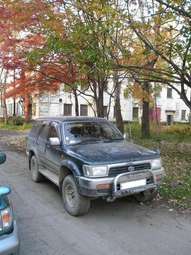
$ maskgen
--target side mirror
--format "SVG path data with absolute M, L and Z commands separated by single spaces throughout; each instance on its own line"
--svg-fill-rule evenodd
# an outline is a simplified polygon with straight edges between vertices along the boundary
M 123 138 L 124 136 L 124 140 L 129 141 L 129 134 L 128 133 L 124 133 Z
M 6 160 L 6 154 L 1 152 L 0 153 L 0 164 L 3 164 Z
M 9 187 L 5 187 L 4 186 L 0 187 L 0 196 L 5 196 L 11 193 L 11 189 Z
M 55 146 L 59 146 L 60 145 L 60 141 L 58 137 L 50 137 L 49 139 L 50 145 Z

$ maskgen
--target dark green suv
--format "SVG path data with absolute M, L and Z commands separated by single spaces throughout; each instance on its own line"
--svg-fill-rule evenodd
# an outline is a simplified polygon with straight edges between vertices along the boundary
M 153 151 L 131 143 L 126 141 L 121 133 L 113 124 L 106 120 L 101 118 L 77 117 L 62 117 L 58 118 L 42 118 L 37 120 L 28 136 L 27 148 L 27 152 L 29 163 L 29 167 L 33 181 L 37 182 L 42 181 L 45 176 L 57 185 L 62 193 L 64 207 L 69 214 L 76 216 L 87 213 L 90 207 L 91 199 L 102 197 L 108 201 L 112 201 L 119 197 L 131 195 L 135 195 L 139 201 L 151 200 L 156 195 L 156 191 L 164 172 L 161 161 L 159 152 Z

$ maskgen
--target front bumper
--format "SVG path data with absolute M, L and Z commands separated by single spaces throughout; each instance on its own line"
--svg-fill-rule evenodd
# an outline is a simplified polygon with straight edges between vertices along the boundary
M 157 189 L 163 176 L 164 176 L 164 170 L 162 167 L 161 169 L 153 171 L 145 170 L 146 171 L 133 172 L 129 173 L 121 174 L 115 177 L 94 178 L 90 178 L 79 176 L 77 180 L 80 194 L 87 197 L 93 198 L 104 197 L 108 197 L 117 198 L 139 193 L 150 189 Z M 133 188 L 130 188 L 123 190 L 120 189 L 120 183 L 125 182 L 142 179 L 145 178 L 148 180 L 146 185 Z M 101 188 L 98 187 L 103 187 Z
M 14 222 L 14 229 L 12 233 L 6 235 L 0 236 L 0 255 L 18 255 L 19 253 L 19 243 L 18 232 L 16 222 Z

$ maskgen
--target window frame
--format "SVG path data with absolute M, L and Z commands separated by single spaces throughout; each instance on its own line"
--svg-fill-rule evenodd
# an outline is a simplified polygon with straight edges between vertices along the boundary
M 84 104 L 80 104 L 80 112 L 80 116 L 88 116 L 88 105 Z M 82 114 L 82 108 L 81 107 L 85 107 L 87 109 L 85 109 L 87 112 L 87 114 L 85 115 Z
M 139 107 L 137 106 L 133 106 L 132 111 L 132 117 L 133 121 L 138 121 L 139 119 Z M 134 114 L 134 109 L 137 109 L 137 116 L 135 119 Z
M 181 121 L 185 121 L 186 119 L 186 111 L 187 110 L 183 109 L 181 111 Z M 182 117 L 184 116 L 184 118 Z M 183 114 L 184 112 L 184 115 Z
M 104 118 L 107 118 L 108 112 L 108 106 L 104 106 Z
M 63 108 L 64 112 L 63 110 L 63 116 L 72 116 L 72 108 L 73 104 L 70 104 L 64 103 L 63 107 L 64 109 Z M 68 106 L 66 107 L 70 106 L 71 108 L 70 109 L 71 113 L 69 114 L 65 114 L 65 108 L 66 110 L 65 106 Z
M 167 97 L 168 99 L 172 99 L 173 97 L 173 92 L 172 88 L 168 87 L 167 88 Z M 169 93 L 170 90 L 170 95 Z
M 39 130 L 37 136 L 36 141 L 38 144 L 39 140 L 39 139 L 44 140 L 48 141 L 46 140 L 48 140 L 49 129 L 49 124 L 47 123 L 42 123 L 42 125 Z M 47 131 L 46 138 L 43 138 L 40 136 L 42 131 L 44 130 L 42 129 L 44 129 L 47 128 L 48 130 Z

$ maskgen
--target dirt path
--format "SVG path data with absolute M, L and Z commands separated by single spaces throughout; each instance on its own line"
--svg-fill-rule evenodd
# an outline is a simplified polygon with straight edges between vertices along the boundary
M 28 131 L 20 131 L 4 130 L 0 130 L 0 144 L 1 146 L 5 146 L 9 148 L 9 150 L 14 151 L 16 151 L 25 152 L 26 144 L 26 138 Z

